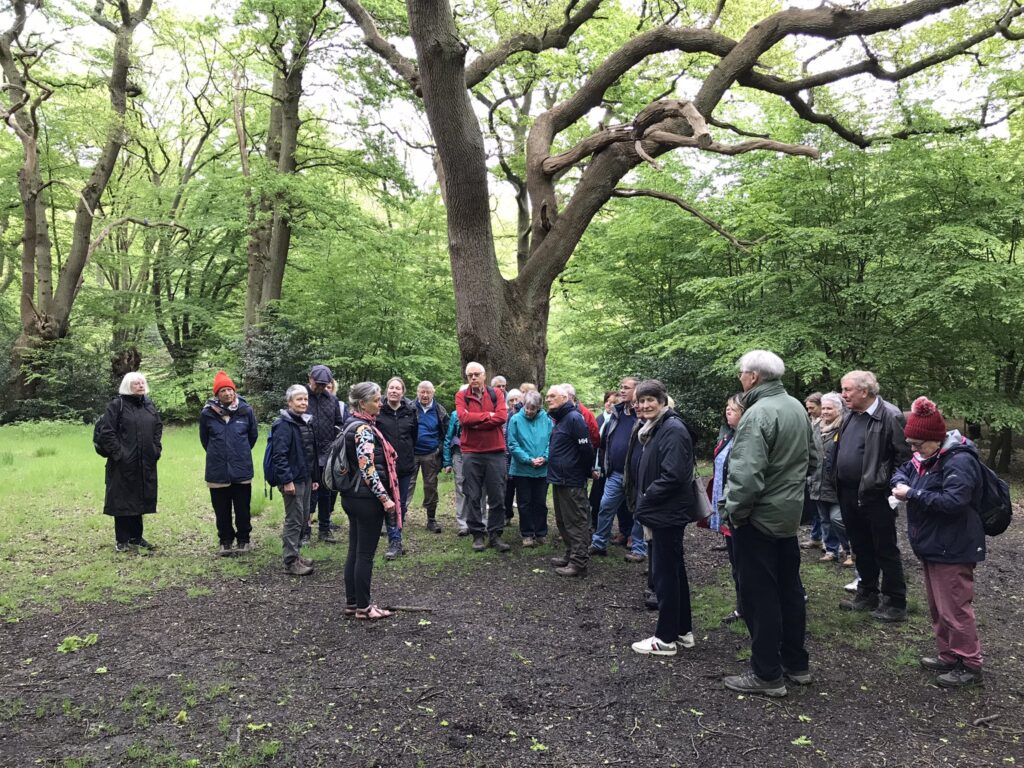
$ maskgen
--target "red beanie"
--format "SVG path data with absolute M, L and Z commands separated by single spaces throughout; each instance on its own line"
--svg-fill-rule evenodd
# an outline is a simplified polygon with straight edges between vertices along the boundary
M 231 378 L 223 370 L 219 370 L 215 376 L 213 386 L 213 390 L 214 396 L 217 396 L 220 390 L 227 387 L 237 391 L 235 384 Z
M 946 436 L 946 427 L 943 416 L 933 402 L 923 396 L 916 399 L 913 404 L 904 431 L 905 437 L 909 439 L 942 442 Z

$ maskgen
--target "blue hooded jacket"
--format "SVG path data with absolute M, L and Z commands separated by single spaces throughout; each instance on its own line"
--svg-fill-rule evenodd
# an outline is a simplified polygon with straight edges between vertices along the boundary
M 252 452 L 258 437 L 258 426 L 253 409 L 238 395 L 238 407 L 233 410 L 223 407 L 216 398 L 208 401 L 201 412 L 199 420 L 199 430 L 200 440 L 206 452 L 205 480 L 210 483 L 227 484 L 250 482 L 254 476 Z M 222 417 L 227 414 L 227 421 Z

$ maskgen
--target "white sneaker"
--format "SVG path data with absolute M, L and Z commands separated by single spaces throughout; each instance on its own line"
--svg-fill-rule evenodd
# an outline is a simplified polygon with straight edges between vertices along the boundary
M 684 648 L 689 649 L 695 647 L 695 640 L 692 631 L 678 637 L 677 643 Z
M 860 581 L 859 577 L 848 584 L 844 586 L 844 590 L 850 593 L 856 593 Z
M 638 654 L 647 655 L 672 656 L 676 654 L 677 650 L 676 643 L 665 643 L 655 636 L 645 639 L 632 644 L 632 650 Z

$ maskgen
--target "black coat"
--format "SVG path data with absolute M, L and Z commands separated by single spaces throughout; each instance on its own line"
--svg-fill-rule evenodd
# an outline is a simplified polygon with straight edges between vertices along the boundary
M 104 514 L 114 516 L 135 516 L 156 512 L 158 491 L 157 466 L 162 450 L 162 422 L 156 407 L 148 397 L 132 395 L 119 395 L 110 402 L 102 418 L 98 437 L 101 445 L 109 457 L 106 464 Z
M 548 414 L 555 423 L 550 440 L 547 477 L 548 482 L 554 485 L 573 487 L 585 487 L 587 480 L 591 475 L 594 453 L 587 425 L 582 415 L 571 402 L 567 402 Z
M 318 466 L 323 467 L 326 463 L 329 449 L 339 434 L 344 422 L 339 401 L 335 395 L 325 391 L 316 394 L 307 385 L 308 399 L 308 405 L 307 414 L 313 417 L 311 425 L 314 431 L 318 448 Z
M 911 452 L 905 441 L 904 432 L 905 418 L 900 410 L 878 397 L 879 406 L 868 418 L 865 437 L 862 474 L 858 489 L 858 502 L 883 500 L 888 496 L 890 488 L 889 481 L 895 470 L 910 459 Z M 839 454 L 842 450 L 843 435 L 852 421 L 852 416 L 846 415 L 841 426 L 839 437 L 833 449 L 831 475 L 833 482 L 838 483 Z
M 208 402 L 201 412 L 199 422 L 199 433 L 201 442 L 206 452 L 205 480 L 210 483 L 223 484 L 250 482 L 254 476 L 251 448 L 257 443 L 258 431 L 256 419 L 251 407 L 239 396 L 238 407 L 233 411 L 227 410 L 215 399 Z M 221 415 L 226 413 L 229 417 L 226 423 Z
M 387 402 L 382 402 L 380 411 L 376 418 L 376 426 L 395 450 L 397 454 L 396 468 L 399 476 L 411 475 L 416 473 L 415 454 L 415 444 L 418 432 L 418 416 L 415 406 L 410 400 L 403 398 L 397 409 L 393 409 Z
M 681 527 L 696 518 L 696 500 L 693 495 L 694 443 L 690 430 L 678 414 L 669 409 L 645 444 L 635 478 L 629 461 L 626 466 L 626 491 L 635 493 L 635 517 L 641 524 L 651 528 Z M 639 449 L 639 429 L 636 429 L 631 439 L 630 453 Z

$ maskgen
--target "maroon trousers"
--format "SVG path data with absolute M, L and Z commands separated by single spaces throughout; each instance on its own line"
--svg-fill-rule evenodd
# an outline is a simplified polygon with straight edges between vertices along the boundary
M 953 663 L 960 659 L 966 667 L 976 670 L 982 667 L 983 661 L 973 605 L 975 563 L 961 563 L 953 564 L 922 561 L 930 613 L 937 644 L 939 658 L 943 661 Z

